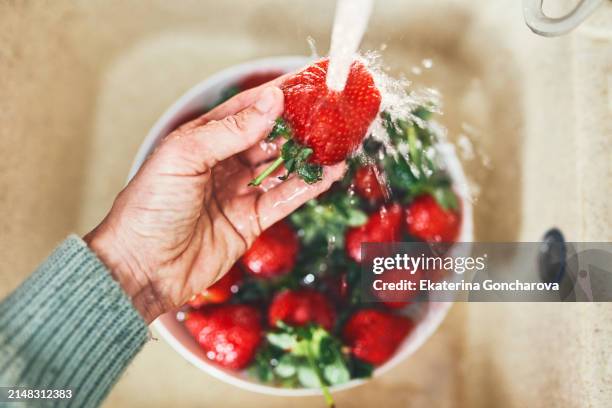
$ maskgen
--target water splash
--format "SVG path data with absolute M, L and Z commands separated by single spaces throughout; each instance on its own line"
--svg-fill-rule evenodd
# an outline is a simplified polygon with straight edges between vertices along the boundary
M 422 128 L 426 128 L 434 134 L 437 140 L 446 141 L 446 129 L 434 120 L 425 121 L 412 113 L 419 107 L 425 106 L 434 113 L 442 114 L 441 108 L 442 106 L 440 93 L 434 88 L 425 88 L 414 90 L 410 89 L 411 82 L 403 76 L 395 77 L 388 74 L 389 68 L 383 63 L 380 53 L 375 51 L 370 51 L 356 58 L 365 65 L 372 74 L 375 84 L 381 94 L 381 101 L 380 112 L 385 112 L 394 121 L 400 119 L 414 122 Z M 406 155 L 408 151 L 402 151 L 402 146 L 396 150 L 389 138 L 389 135 L 383 124 L 380 114 L 373 122 L 368 130 L 368 134 L 384 145 L 387 151 L 396 154 Z M 358 156 L 363 152 L 357 152 Z
M 373 0 L 338 0 L 334 20 L 329 57 L 330 61 L 326 81 L 326 83 L 329 89 L 340 92 L 344 89 L 351 65 L 357 52 L 360 43 L 366 29 L 369 18 L 372 8 Z
M 422 66 L 427 69 L 431 69 L 433 66 L 433 60 L 428 58 L 422 60 Z
M 311 36 L 307 36 L 307 43 L 309 47 L 311 53 L 310 58 L 314 60 L 315 59 L 319 59 L 319 55 L 316 47 L 316 43 L 315 39 Z
M 470 161 L 474 159 L 475 156 L 473 144 L 466 134 L 461 133 L 458 138 L 456 144 L 459 150 L 460 157 L 464 160 Z

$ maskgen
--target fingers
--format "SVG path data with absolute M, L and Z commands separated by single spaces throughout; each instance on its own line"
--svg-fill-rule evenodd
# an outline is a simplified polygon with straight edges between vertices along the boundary
M 212 168 L 216 163 L 248 149 L 264 138 L 270 131 L 274 125 L 274 121 L 281 113 L 283 109 L 283 92 L 277 87 L 267 87 L 260 92 L 250 105 L 237 113 L 218 120 L 213 120 L 201 126 L 181 128 L 168 138 L 181 144 L 185 154 L 203 165 L 202 171 Z
M 309 185 L 299 178 L 295 176 L 264 193 L 259 199 L 256 210 L 259 217 L 260 226 L 263 231 L 278 221 L 286 217 L 295 210 L 307 201 L 328 190 L 332 183 L 342 178 L 346 170 L 346 164 L 343 162 L 332 166 L 324 167 L 324 172 L 323 179 L 319 182 Z
M 269 82 L 252 89 L 247 90 L 236 95 L 220 105 L 212 109 L 212 110 L 197 118 L 180 126 L 178 130 L 188 130 L 205 124 L 212 120 L 221 120 L 227 116 L 235 114 L 255 103 L 261 93 L 265 88 L 272 87 L 279 87 L 285 80 L 289 76 L 294 73 L 287 73 Z
M 215 185 L 217 194 L 224 199 L 230 200 L 240 195 L 266 192 L 283 182 L 278 178 L 283 175 L 286 171 L 283 166 L 280 167 L 262 182 L 258 189 L 248 185 L 250 181 L 270 166 L 271 162 L 264 162 L 257 166 L 244 166 L 244 164 L 238 164 L 230 160 L 226 160 L 220 165 L 215 167 Z
M 284 140 L 276 140 L 271 142 L 265 141 L 261 141 L 242 153 L 241 155 L 241 159 L 244 164 L 250 166 L 256 166 L 279 156 L 281 146 Z
M 218 120 L 224 117 L 237 112 L 252 104 L 256 100 L 258 95 L 262 92 L 263 89 L 270 87 L 279 87 L 285 80 L 289 76 L 293 73 L 288 73 L 258 87 L 247 90 L 236 95 L 227 101 L 208 112 L 203 117 L 208 120 Z

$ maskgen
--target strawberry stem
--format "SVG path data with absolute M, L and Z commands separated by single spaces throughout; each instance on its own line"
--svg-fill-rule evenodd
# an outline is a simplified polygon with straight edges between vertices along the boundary
M 329 408 L 334 408 L 335 403 L 327 386 L 324 379 L 320 369 L 309 347 L 308 348 L 306 354 L 307 359 L 309 364 L 316 374 L 317 377 L 326 402 Z
M 310 163 L 309 158 L 313 155 L 313 150 L 309 147 L 301 145 L 293 139 L 288 139 L 281 147 L 280 157 L 258 176 L 249 183 L 249 186 L 256 186 L 260 185 L 262 181 L 284 163 L 286 174 L 279 178 L 286 181 L 290 174 L 294 173 L 308 184 L 312 184 L 321 180 L 323 171 L 322 166 L 318 164 Z
M 335 407 L 335 403 L 332 396 L 331 395 L 327 386 L 323 384 L 322 384 L 321 388 L 324 395 L 324 397 L 328 406 L 328 407 L 333 408 Z
M 283 164 L 284 160 L 282 156 L 280 156 L 267 168 L 259 175 L 251 181 L 248 185 L 251 186 L 259 186 L 266 177 L 267 177 Z

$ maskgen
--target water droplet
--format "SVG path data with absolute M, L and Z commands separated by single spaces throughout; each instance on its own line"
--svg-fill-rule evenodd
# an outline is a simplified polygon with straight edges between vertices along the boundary
M 308 36 L 307 38 L 307 42 L 311 53 L 311 58 L 316 59 L 320 58 L 319 57 L 318 52 L 316 48 L 316 41 L 312 36 Z
M 460 134 L 457 143 L 459 150 L 461 158 L 465 160 L 470 160 L 474 159 L 475 155 L 472 143 L 470 139 L 464 134 Z

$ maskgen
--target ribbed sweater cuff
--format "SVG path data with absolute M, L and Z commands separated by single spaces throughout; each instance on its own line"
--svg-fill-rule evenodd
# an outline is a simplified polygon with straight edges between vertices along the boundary
M 0 385 L 53 389 L 72 389 L 73 399 L 65 405 L 78 406 L 93 406 L 99 404 L 131 360 L 148 339 L 147 326 L 117 282 L 113 280 L 107 269 L 78 236 L 70 236 L 53 253 L 19 288 L 0 304 Z

